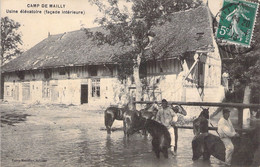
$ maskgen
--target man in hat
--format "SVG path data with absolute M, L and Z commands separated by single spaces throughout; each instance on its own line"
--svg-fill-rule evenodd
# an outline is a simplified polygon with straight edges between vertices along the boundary
M 162 107 L 159 108 L 156 117 L 156 121 L 162 124 L 167 127 L 168 130 L 170 134 L 171 138 L 171 151 L 174 156 L 176 153 L 174 147 L 176 147 L 175 144 L 175 135 L 173 126 L 177 120 L 177 116 L 176 114 L 171 107 L 168 106 L 168 103 L 166 99 L 163 99 L 162 102 Z
M 235 130 L 229 118 L 230 116 L 230 110 L 226 109 L 224 109 L 223 112 L 223 117 L 219 120 L 218 125 L 218 131 L 219 135 L 225 146 L 225 162 L 227 165 L 231 165 L 232 153 L 233 155 L 234 148 L 233 144 L 231 140 L 232 137 L 239 137 L 239 134 L 235 132 Z

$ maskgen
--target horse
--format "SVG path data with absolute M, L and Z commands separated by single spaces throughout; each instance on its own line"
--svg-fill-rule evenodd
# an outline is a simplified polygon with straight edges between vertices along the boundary
M 158 111 L 158 108 L 155 104 L 154 102 L 152 105 L 147 105 L 147 107 L 143 109 L 142 109 L 139 111 L 142 117 L 146 118 L 147 119 L 155 119 L 156 115 Z
M 107 130 L 107 134 L 111 134 L 111 128 L 114 121 L 115 120 L 122 120 L 123 122 L 123 128 L 124 134 L 126 137 L 128 129 L 132 123 L 132 118 L 134 113 L 139 113 L 135 110 L 130 110 L 127 106 L 123 108 L 113 107 L 115 106 L 110 106 L 105 110 L 104 115 L 105 125 Z
M 193 122 L 193 132 L 195 136 L 199 135 L 201 133 L 207 133 L 208 131 L 208 126 L 209 112 L 209 108 L 201 108 L 203 109 L 198 118 L 196 118 Z
M 138 111 L 134 110 L 126 110 L 123 114 L 123 125 L 124 135 L 128 137 L 129 137 L 129 133 L 128 132 L 133 123 L 133 120 L 135 116 L 136 115 L 140 116 L 140 113 Z
M 153 103 L 152 105 L 147 107 L 146 109 L 142 109 L 140 112 L 141 116 L 147 119 L 153 119 L 155 120 L 156 115 L 158 111 L 159 106 L 158 103 Z M 186 116 L 187 114 L 186 110 L 180 105 L 176 105 L 174 106 L 171 104 L 170 106 L 175 113 L 178 114 L 176 113 Z M 174 149 L 175 153 L 177 151 L 178 135 L 178 128 L 175 126 L 173 126 L 175 135 L 175 145 Z M 144 128 L 143 133 L 145 135 L 146 135 L 146 131 Z
M 232 142 L 234 146 L 234 151 L 232 156 L 231 165 L 247 166 L 251 166 L 254 162 L 254 155 L 257 155 L 256 152 L 259 144 L 258 143 L 259 139 L 257 135 L 257 134 L 259 130 L 260 129 L 254 128 L 244 132 L 240 137 L 236 138 L 232 138 Z M 220 160 L 224 162 L 225 160 L 225 146 L 221 139 L 217 136 L 210 133 L 206 134 L 200 134 L 193 139 L 192 142 L 192 150 L 193 154 L 192 159 L 194 161 L 198 159 L 199 159 L 202 155 L 204 160 L 209 160 L 211 155 Z
M 222 161 L 225 161 L 225 148 L 224 144 L 219 137 L 210 133 L 206 134 L 208 135 L 202 134 L 198 134 L 192 141 L 192 150 L 193 154 L 192 159 L 194 161 L 198 159 L 202 156 L 203 156 L 203 160 L 209 160 L 211 155 L 212 155 L 216 158 Z
M 158 109 L 155 105 L 155 103 L 151 104 L 153 105 L 147 105 L 147 107 L 143 109 L 142 109 L 139 111 L 140 115 L 141 116 L 146 119 L 151 119 L 155 120 L 158 110 Z M 143 135 L 147 135 L 145 128 L 144 130 L 143 128 L 142 133 Z
M 153 104 L 149 106 L 144 109 L 140 110 L 140 112 L 141 116 L 147 119 L 151 119 L 155 120 L 156 119 L 156 115 L 158 111 L 158 105 L 157 103 L 153 103 Z M 187 114 L 186 110 L 180 105 L 176 105 L 176 106 L 171 105 L 170 107 L 171 107 L 173 111 L 177 114 L 178 113 L 183 115 L 186 116 Z M 176 146 L 175 147 L 175 152 L 177 149 L 178 132 L 178 130 L 176 126 L 175 126 L 174 125 L 175 139 Z M 146 135 L 146 130 L 143 130 L 143 134 Z
M 140 130 L 145 129 L 149 132 L 152 137 L 152 149 L 155 153 L 156 156 L 159 160 L 160 156 L 160 152 L 162 152 L 165 158 L 168 158 L 168 150 L 171 146 L 170 147 L 171 140 L 170 133 L 169 133 L 167 128 L 163 125 L 154 120 L 150 119 L 146 119 L 141 116 L 137 114 L 134 114 L 133 117 L 132 124 L 128 130 L 128 132 L 127 130 L 128 135 L 134 134 L 136 132 Z
M 107 132 L 107 134 L 111 134 L 111 128 L 114 121 L 115 120 L 123 120 L 123 116 L 124 114 L 128 109 L 128 107 L 127 106 L 123 108 L 113 107 L 115 106 L 111 106 L 107 108 L 104 113 L 104 119 Z

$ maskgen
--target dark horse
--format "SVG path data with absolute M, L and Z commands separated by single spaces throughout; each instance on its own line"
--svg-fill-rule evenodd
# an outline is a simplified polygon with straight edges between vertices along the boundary
M 195 136 L 199 135 L 200 133 L 204 133 L 208 132 L 208 126 L 209 112 L 209 108 L 205 109 L 206 108 L 201 108 L 203 109 L 198 118 L 196 118 L 193 122 L 193 132 Z
M 115 106 L 111 106 L 109 107 L 105 110 L 104 115 L 105 124 L 107 131 L 108 134 L 111 134 L 111 128 L 113 123 L 115 119 L 118 120 L 123 120 L 123 115 L 126 110 L 128 110 L 128 107 L 123 108 L 113 107 Z
M 150 106 L 145 109 L 142 109 L 140 112 L 140 113 L 143 118 L 150 119 L 155 119 L 156 115 L 158 111 L 158 107 L 157 106 L 155 106 L 159 104 L 155 103 L 154 104 Z M 178 113 L 183 115 L 186 116 L 187 114 L 186 110 L 180 105 L 174 105 L 176 106 L 171 105 L 172 110 L 177 114 Z M 177 151 L 178 139 L 178 128 L 175 126 L 173 126 L 174 130 L 175 140 L 175 145 L 174 149 L 175 153 Z M 146 135 L 146 131 L 144 128 L 143 133 L 145 135 Z
M 111 134 L 111 129 L 112 125 L 115 120 L 122 120 L 123 122 L 123 126 L 124 134 L 127 135 L 128 128 L 129 128 L 132 123 L 132 121 L 133 113 L 137 113 L 137 111 L 135 111 L 129 110 L 128 106 L 121 108 L 111 106 L 107 108 L 104 113 L 105 123 L 105 124 L 107 131 L 108 134 Z
M 193 155 L 192 160 L 196 160 L 200 158 L 202 155 L 204 160 L 209 160 L 211 155 L 212 155 L 216 158 L 222 161 L 225 161 L 225 148 L 224 144 L 219 137 L 209 133 L 209 134 L 206 135 L 202 134 L 198 134 L 192 141 L 192 147 Z
M 255 154 L 258 147 L 258 143 L 259 139 L 257 135 L 257 134 L 259 130 L 260 129 L 254 128 L 244 132 L 240 137 L 236 138 L 232 138 L 232 142 L 234 145 L 234 152 L 233 152 L 231 164 L 233 165 L 246 166 L 251 166 L 253 162 L 254 158 L 254 154 Z M 222 161 L 225 161 L 225 148 L 224 144 L 219 137 L 210 133 L 206 134 L 208 135 L 202 134 L 200 134 L 193 139 L 192 142 L 192 147 L 193 155 L 192 160 L 195 160 L 199 159 L 202 155 L 204 160 L 209 160 L 211 155 L 218 159 Z
M 136 114 L 133 115 L 132 123 L 127 133 L 130 134 L 132 134 L 142 129 L 146 129 L 150 134 L 152 137 L 152 150 L 154 151 L 157 158 L 160 158 L 160 152 L 162 152 L 165 158 L 168 158 L 168 148 L 170 148 L 171 138 L 167 128 L 163 125 L 159 123 L 156 121 L 150 119 L 146 119 Z
M 126 110 L 123 115 L 123 125 L 124 133 L 128 138 L 129 134 L 128 132 L 131 127 L 132 126 L 135 115 L 138 115 L 139 117 L 140 113 L 138 111 L 134 110 Z
M 141 111 L 139 112 L 142 117 L 146 119 L 151 119 L 155 120 L 158 110 L 155 103 L 151 105 L 147 105 L 147 107 L 143 109 L 139 110 Z M 145 128 L 144 130 L 143 128 L 142 133 L 143 135 L 147 135 Z

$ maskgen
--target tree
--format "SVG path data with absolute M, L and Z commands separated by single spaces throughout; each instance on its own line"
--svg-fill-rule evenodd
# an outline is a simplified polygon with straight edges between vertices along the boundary
M 9 17 L 3 17 L 5 18 L 1 18 L 1 49 L 0 68 L 0 99 L 3 99 L 4 89 L 4 83 L 2 72 L 2 66 L 7 62 L 18 55 L 22 53 L 20 47 L 19 49 L 19 44 L 22 44 L 21 36 L 18 32 L 20 25 L 19 23 L 14 21 L 14 20 L 7 18 Z
M 5 18 L 1 18 L 1 51 L 2 65 L 4 64 L 9 60 L 20 54 L 21 54 L 21 49 L 19 48 L 19 44 L 22 44 L 21 36 L 22 35 L 18 33 L 18 29 L 19 29 L 20 25 L 19 23 L 14 21 L 14 20 L 7 18 L 9 17 L 3 17 Z
M 96 21 L 98 23 L 105 29 L 107 33 L 97 32 L 94 33 L 89 31 L 88 28 L 86 31 L 89 36 L 96 40 L 101 44 L 107 43 L 113 45 L 120 43 L 125 47 L 131 47 L 130 51 L 122 55 L 117 55 L 117 61 L 122 63 L 118 66 L 121 67 L 121 79 L 124 79 L 128 77 L 132 74 L 133 75 L 136 87 L 136 99 L 134 100 L 140 101 L 142 97 L 142 84 L 139 73 L 140 69 L 140 64 L 144 57 L 144 51 L 150 46 L 148 46 L 151 42 L 152 37 L 156 35 L 151 31 L 153 26 L 160 24 L 162 24 L 168 20 L 170 15 L 171 14 L 178 11 L 196 7 L 201 4 L 201 1 L 193 0 L 127 0 L 124 2 L 132 4 L 132 9 L 130 12 L 125 5 L 123 8 L 119 8 L 120 5 L 118 0 L 108 0 L 105 2 L 102 0 L 90 0 L 88 1 L 97 6 L 99 10 L 103 15 L 101 18 L 97 18 Z M 123 70 L 125 66 L 127 69 Z

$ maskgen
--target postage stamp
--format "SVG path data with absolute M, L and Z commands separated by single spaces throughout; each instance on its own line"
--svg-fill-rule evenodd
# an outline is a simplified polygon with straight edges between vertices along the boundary
M 224 0 L 222 9 L 220 17 L 219 23 L 216 34 L 216 38 L 225 41 L 229 43 L 236 44 L 248 47 L 250 46 L 251 41 L 253 33 L 255 21 L 259 4 L 257 3 L 250 2 L 241 0 Z

